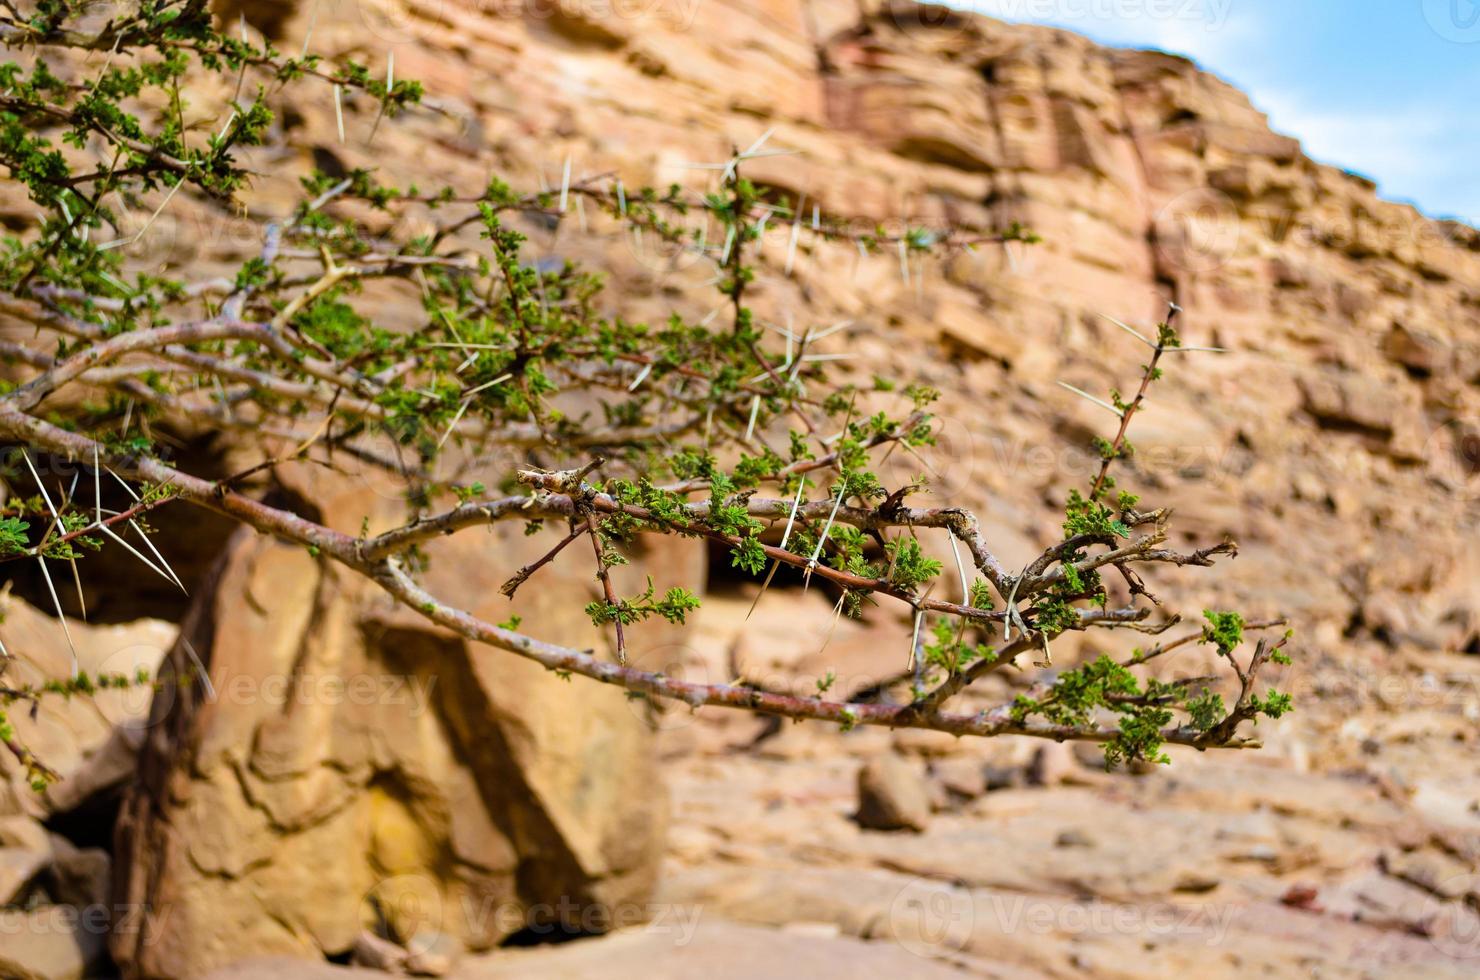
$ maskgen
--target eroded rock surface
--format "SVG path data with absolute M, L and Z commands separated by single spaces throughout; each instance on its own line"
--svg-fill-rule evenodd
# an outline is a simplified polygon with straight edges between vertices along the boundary
M 583 907 L 641 907 L 654 882 L 668 808 L 640 708 L 611 688 L 560 681 L 537 666 L 462 643 L 391 603 L 378 588 L 283 542 L 243 531 L 225 554 L 216 582 L 189 617 L 158 701 L 137 792 L 127 804 L 120 828 L 120 900 L 150 910 L 140 931 L 115 938 L 114 956 L 128 969 L 149 975 L 196 976 L 249 954 L 281 953 L 311 958 L 347 953 L 367 929 L 413 948 L 438 934 L 480 950 L 523 928 L 529 905 L 548 905 L 563 929 L 600 932 L 581 917 Z M 602 639 L 579 612 L 593 583 L 585 568 L 556 573 L 511 602 L 497 591 L 508 570 L 549 548 L 544 536 L 527 538 L 512 534 L 458 536 L 428 548 L 427 585 L 481 615 L 501 621 L 514 612 L 545 624 L 560 642 L 588 646 Z M 382 520 L 393 508 L 363 486 L 304 488 L 333 524 Z M 683 575 L 682 552 L 654 556 Z M 205 668 L 210 694 L 183 645 L 186 641 Z

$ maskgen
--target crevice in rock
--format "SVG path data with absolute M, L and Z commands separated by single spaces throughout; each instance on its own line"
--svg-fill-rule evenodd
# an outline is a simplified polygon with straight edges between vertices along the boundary
M 198 659 L 201 668 L 209 672 L 213 652 L 217 613 L 217 585 L 224 574 L 231 554 L 254 535 L 247 527 L 236 527 L 205 575 L 181 623 L 180 634 L 156 674 L 159 687 L 148 718 L 149 736 L 140 749 L 136 781 L 125 790 L 113 829 L 114 878 L 113 887 L 115 901 L 132 902 L 142 920 L 140 927 L 124 935 L 115 935 L 109 946 L 110 954 L 121 963 L 136 961 L 153 925 L 152 904 L 167 870 L 164 858 L 172 831 L 164 812 L 167 787 L 176 759 L 205 695 L 196 676 Z M 178 762 L 187 771 L 194 770 L 193 758 Z
M 1175 304 L 1184 301 L 1175 271 L 1167 262 L 1157 226 L 1157 216 L 1153 211 L 1149 197 L 1150 171 L 1140 139 L 1127 110 L 1123 88 L 1118 78 L 1111 83 L 1116 97 L 1116 108 L 1121 130 L 1134 158 L 1141 197 L 1140 204 L 1143 215 L 1143 236 L 1148 250 L 1149 266 L 1154 284 Z
M 412 674 L 435 672 L 441 681 L 434 688 L 433 703 L 456 759 L 474 775 L 480 799 L 491 821 L 523 857 L 514 873 L 518 894 L 528 901 L 540 901 L 553 895 L 566 896 L 578 906 L 592 899 L 581 884 L 591 878 L 565 843 L 564 833 L 551 820 L 535 789 L 528 783 L 505 733 L 486 721 L 502 716 L 497 706 L 490 701 L 472 667 L 470 651 L 462 640 L 444 637 L 427 631 L 393 626 L 366 637 L 391 670 Z
M 1375 439 L 1385 442 L 1391 439 L 1393 432 L 1392 428 L 1368 424 L 1351 418 L 1320 413 L 1308 409 L 1317 429 L 1337 434 L 1346 434 Z
M 124 787 L 117 787 L 88 798 L 70 810 L 52 814 L 45 819 L 44 824 L 48 830 L 63 837 L 79 848 L 99 848 L 112 853 L 114 848 L 114 829 L 124 797 Z
M 552 923 L 547 926 L 530 925 L 506 937 L 498 946 L 505 948 L 524 948 L 545 945 L 557 945 L 584 939 L 596 938 L 603 934 L 575 929 L 561 923 Z
M 890 148 L 894 155 L 906 160 L 931 165 L 940 165 L 967 172 L 989 173 L 993 171 L 991 165 L 975 156 L 961 146 L 949 140 L 920 136 L 913 136 L 896 141 Z

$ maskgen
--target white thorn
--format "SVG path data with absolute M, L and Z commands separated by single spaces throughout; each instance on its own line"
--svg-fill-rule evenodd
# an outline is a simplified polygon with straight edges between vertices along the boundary
M 649 375 L 654 367 L 654 363 L 650 362 L 644 366 L 634 380 L 628 387 L 629 392 L 635 391 Z
M 170 575 L 177 586 L 188 595 L 188 590 L 178 576 L 139 525 L 130 518 L 129 525 L 141 538 L 150 551 Z
M 509 380 L 513 377 L 512 373 L 505 373 L 489 381 L 483 383 L 463 393 L 465 397 L 470 397 L 487 389 Z
M 772 126 L 765 131 L 748 149 L 739 154 L 740 157 L 746 157 L 755 154 L 769 139 L 774 134 L 776 127 Z
M 311 13 L 310 18 L 304 38 L 300 54 L 300 60 L 307 56 L 311 38 L 316 24 L 316 20 L 318 12 L 318 4 L 316 0 L 311 7 Z
M 1118 418 L 1122 418 L 1122 412 L 1111 404 L 1076 387 L 1059 380 L 1058 385 L 1082 397 L 1091 402 L 1108 410 Z
M 439 452 L 453 432 L 472 401 L 471 396 L 463 400 L 437 445 Z
M 788 276 L 792 274 L 799 238 L 802 218 L 799 213 L 792 225 L 784 268 L 784 274 Z
M 912 673 L 916 671 L 917 664 L 917 652 L 920 634 L 924 616 L 924 609 L 917 607 L 914 618 L 907 670 Z
M 60 523 L 60 516 L 43 483 L 27 452 L 23 449 L 22 454 L 28 468 L 36 482 L 42 496 L 55 520 Z
M 57 617 L 68 643 L 71 655 L 71 677 L 76 678 L 79 673 L 79 659 L 77 650 L 71 634 L 49 571 L 46 565 L 44 557 L 37 555 L 37 560 L 57 613 Z
M 799 481 L 798 491 L 789 515 L 779 547 L 784 551 L 794 526 L 795 519 L 799 509 L 806 482 L 803 476 Z
M 216 694 L 208 673 L 202 661 L 188 640 L 182 638 L 181 643 L 187 654 L 198 669 L 202 684 L 206 691 L 209 700 L 215 700 Z
M 1139 332 L 1127 324 L 1113 317 L 1106 314 L 1099 314 L 1103 317 L 1127 332 L 1140 341 L 1155 350 L 1157 345 Z
M 846 477 L 839 485 L 839 494 L 815 549 L 809 561 L 809 566 L 815 566 L 825 545 L 829 533 L 846 492 Z
M 951 543 L 953 554 L 960 579 L 962 591 L 962 605 L 971 606 L 969 584 L 957 541 L 954 533 L 947 532 Z
M 836 323 L 830 327 L 810 337 L 811 342 L 819 341 L 841 330 L 847 329 L 855 325 L 852 320 L 846 319 Z
M 109 468 L 105 467 L 105 469 L 123 488 L 135 502 L 139 502 L 141 499 L 137 493 L 119 476 Z

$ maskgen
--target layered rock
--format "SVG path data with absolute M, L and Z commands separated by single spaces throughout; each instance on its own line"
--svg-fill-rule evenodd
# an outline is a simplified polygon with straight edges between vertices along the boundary
M 110 900 L 111 860 L 106 849 L 110 822 L 125 784 L 132 780 L 137 749 L 142 739 L 154 690 L 146 684 L 71 699 L 53 695 L 12 703 L 6 713 L 19 741 L 62 778 L 42 793 L 30 788 L 27 771 L 6 751 L 0 752 L 0 975 L 54 980 L 92 975 L 106 964 L 107 937 L 116 919 Z M 91 676 L 153 674 L 175 638 L 174 624 L 143 618 L 125 625 L 97 626 L 75 619 L 64 624 L 7 592 L 3 596 L 5 656 L 0 656 L 0 685 L 9 690 L 36 688 L 72 677 L 74 649 L 77 669 Z
M 376 107 L 348 99 L 343 143 L 327 96 L 290 105 L 273 145 L 256 152 L 252 208 L 285 214 L 307 167 L 376 166 L 389 183 L 481 188 L 492 170 L 523 184 L 615 169 L 629 185 L 703 182 L 709 163 L 771 131 L 768 146 L 801 152 L 749 161 L 745 171 L 774 194 L 866 228 L 948 223 L 985 232 L 1022 221 L 1045 240 L 908 265 L 801 233 L 789 264 L 789 227 L 772 230 L 750 297 L 773 323 L 854 324 L 825 349 L 856 354 L 859 377 L 885 371 L 944 390 L 935 498 L 980 508 L 994 549 L 1015 565 L 1055 537 L 1064 491 L 1083 482 L 1087 457 L 1061 451 L 1104 429 L 1097 411 L 1052 384 L 1059 378 L 1101 394 L 1136 371 L 1138 346 L 1100 313 L 1147 328 L 1176 300 L 1187 339 L 1232 351 L 1177 362 L 1131 434 L 1140 449 L 1123 482 L 1177 508 L 1189 541 L 1240 540 L 1237 563 L 1151 583 L 1169 606 L 1192 614 L 1207 604 L 1289 616 L 1301 631 L 1296 717 L 1273 727 L 1261 763 L 1207 765 L 1179 784 L 1109 781 L 1064 753 L 856 733 L 847 739 L 680 709 L 659 721 L 682 767 L 671 899 L 778 929 L 806 916 L 849 936 L 890 939 L 913 951 L 1064 974 L 1094 968 L 1174 974 L 1209 962 L 1204 934 L 1153 950 L 1136 930 L 1050 942 L 997 921 L 1001 897 L 1059 889 L 1040 905 L 1060 915 L 1080 897 L 1152 911 L 1209 891 L 1244 915 L 1218 960 L 1233 975 L 1275 934 L 1270 969 L 1304 956 L 1453 968 L 1432 904 L 1467 915 L 1480 786 L 1469 772 L 1478 707 L 1469 654 L 1480 648 L 1473 532 L 1480 507 L 1480 236 L 1383 200 L 1368 180 L 1312 161 L 1232 87 L 1172 54 L 1105 49 L 1072 34 L 875 0 L 667 0 L 638 6 L 369 0 L 355 5 L 272 5 L 256 23 L 325 54 L 353 56 L 423 81 L 438 112 L 386 121 L 367 144 Z M 186 629 L 217 693 L 208 699 L 182 645 L 122 839 L 120 897 L 151 907 L 145 933 L 114 937 L 115 953 L 137 973 L 195 976 L 248 950 L 311 957 L 350 950 L 365 929 L 405 943 L 432 931 L 479 948 L 507 936 L 537 902 L 642 903 L 663 817 L 647 743 L 617 692 L 547 677 L 506 654 L 473 649 L 386 605 L 373 587 L 272 540 L 239 538 Z M 651 658 L 715 678 L 742 674 L 805 693 L 830 669 L 845 694 L 896 675 L 908 625 L 885 619 L 833 629 L 829 602 L 767 599 L 776 622 L 741 627 L 751 597 L 706 608 L 691 649 L 656 633 Z M 436 547 L 428 576 L 441 592 L 496 620 L 521 609 L 534 632 L 579 646 L 597 642 L 578 614 L 592 584 L 584 571 L 545 570 L 560 587 L 504 604 L 495 585 L 538 544 L 469 534 Z M 610 271 L 612 309 L 634 318 L 710 312 L 707 272 L 591 219 L 594 238 L 532 227 L 531 258 L 570 254 Z M 928 755 L 933 789 L 960 810 L 911 838 L 861 833 L 852 821 L 857 769 L 872 752 Z M 258 227 L 181 198 L 133 251 L 150 263 L 216 272 L 256 251 Z M 922 948 L 909 928 L 945 878 L 979 925 Z M 293 493 L 351 531 L 402 517 L 351 491 L 307 487 Z M 368 678 L 369 704 L 314 687 L 330 678 Z M 1067 637 L 1060 662 L 1101 650 Z M 388 678 L 402 678 L 401 704 L 383 703 Z M 664 585 L 695 580 L 666 562 Z
M 1296 614 L 1327 645 L 1350 628 L 1456 651 L 1480 642 L 1480 606 L 1455 585 L 1467 560 L 1458 537 L 1429 529 L 1473 524 L 1480 479 L 1480 236 L 1472 229 L 1381 200 L 1371 181 L 1313 161 L 1234 88 L 1174 54 L 1106 49 L 1074 34 L 896 3 L 811 2 L 492 6 L 380 0 L 316 15 L 312 47 L 376 60 L 394 48 L 398 73 L 422 79 L 440 116 L 412 115 L 380 128 L 373 147 L 365 144 L 374 108 L 350 104 L 341 144 L 328 102 L 297 104 L 254 192 L 263 210 L 286 209 L 295 170 L 311 165 L 375 166 L 390 182 L 480 187 L 491 170 L 528 183 L 555 182 L 567 157 L 576 176 L 615 170 L 629 184 L 703 183 L 713 172 L 693 169 L 769 133 L 767 147 L 796 152 L 747 161 L 746 172 L 774 195 L 868 229 L 946 223 L 987 232 L 1021 221 L 1045 239 L 912 264 L 815 239 L 804 223 L 789 261 L 790 227 L 772 229 L 750 298 L 766 320 L 853 326 L 824 346 L 857 355 L 860 378 L 884 367 L 945 391 L 937 496 L 982 508 L 995 521 L 994 543 L 1010 559 L 1052 539 L 1057 500 L 1084 476 L 1084 456 L 1062 453 L 1104 427 L 1095 410 L 1052 384 L 1059 379 L 1102 393 L 1135 373 L 1137 344 L 1099 314 L 1148 327 L 1176 300 L 1188 342 L 1229 348 L 1229 355 L 1181 358 L 1132 433 L 1143 453 L 1126 482 L 1179 500 L 1188 528 L 1239 539 L 1245 557 L 1220 579 L 1219 603 Z M 582 257 L 610 272 L 612 307 L 631 317 L 664 318 L 675 308 L 700 320 L 714 307 L 702 267 L 621 236 L 593 217 L 594 238 L 532 227 L 531 254 Z M 214 235 L 175 235 L 176 261 L 210 262 L 241 253 L 216 222 Z M 1402 610 L 1393 629 L 1366 625 L 1365 607 Z M 282 29 L 299 39 L 308 25 L 303 15 Z

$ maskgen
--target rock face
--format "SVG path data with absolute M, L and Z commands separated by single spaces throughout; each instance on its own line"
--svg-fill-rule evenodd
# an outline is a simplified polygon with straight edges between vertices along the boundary
M 118 902 L 148 910 L 138 929 L 113 936 L 113 956 L 126 971 L 145 976 L 194 977 L 249 954 L 276 953 L 311 958 L 347 953 L 365 930 L 409 946 L 451 940 L 482 949 L 525 927 L 533 905 L 545 910 L 544 923 L 573 931 L 600 931 L 614 909 L 640 907 L 653 883 L 668 810 L 641 715 L 615 690 L 560 681 L 536 666 L 446 636 L 360 581 L 294 547 L 245 532 L 234 538 L 211 585 L 191 612 L 169 664 L 170 683 L 158 695 L 137 791 L 120 818 Z M 506 566 L 535 558 L 549 543 L 517 536 L 458 536 L 429 549 L 428 583 L 470 609 L 502 621 L 512 611 L 545 624 L 564 642 L 589 646 L 600 639 L 578 611 L 588 599 L 584 572 L 571 570 L 524 590 L 513 604 L 496 591 Z M 392 506 L 359 486 L 332 486 L 299 487 L 333 524 L 388 521 Z M 681 555 L 662 559 L 682 575 Z M 486 560 L 491 545 L 501 558 L 496 568 Z
M 29 788 L 24 768 L 8 752 L 0 753 L 0 976 L 42 980 L 66 980 L 94 975 L 106 962 L 107 938 L 113 918 L 109 900 L 111 865 L 108 853 L 93 846 L 80 849 L 54 829 L 63 829 L 104 843 L 108 835 L 107 822 L 124 783 L 130 781 L 153 691 L 147 686 L 105 691 L 92 698 L 43 697 L 32 707 L 23 701 L 10 705 L 6 714 L 20 740 L 63 778 L 41 795 Z M 0 686 L 14 690 L 70 677 L 72 669 L 70 641 L 75 644 L 78 669 L 91 675 L 153 673 L 178 632 L 172 623 L 142 618 L 126 625 L 92 626 L 72 619 L 66 626 L 8 593 L 3 596 L 4 637 L 9 657 L 0 659 Z
M 97 975 L 96 971 L 104 959 L 106 948 L 106 918 L 93 913 L 89 919 L 80 919 L 76 910 L 59 904 L 28 911 L 17 909 L 0 909 L 0 934 L 7 938 L 0 948 L 0 976 L 13 977 L 19 980 L 74 980 Z
M 861 258 L 850 244 L 819 241 L 803 226 L 789 262 L 790 227 L 772 229 L 748 298 L 765 320 L 853 325 L 821 346 L 854 355 L 861 380 L 884 368 L 944 391 L 936 499 L 979 507 L 994 525 L 994 544 L 1010 561 L 1053 537 L 1058 503 L 1092 463 L 1079 448 L 1103 428 L 1094 408 L 1052 384 L 1060 379 L 1103 395 L 1136 371 L 1137 343 L 1100 315 L 1149 328 L 1175 299 L 1188 342 L 1229 348 L 1229 355 L 1179 358 L 1131 433 L 1142 453 L 1125 481 L 1175 499 L 1189 529 L 1239 540 L 1243 558 L 1219 571 L 1220 604 L 1291 614 L 1328 645 L 1350 629 L 1369 639 L 1401 635 L 1435 651 L 1480 645 L 1480 608 L 1473 589 L 1454 589 L 1469 561 L 1461 535 L 1432 533 L 1434 527 L 1473 526 L 1480 489 L 1480 234 L 1381 199 L 1370 181 L 1311 160 L 1236 89 L 1173 54 L 1107 49 L 1076 35 L 895 2 L 824 0 L 483 7 L 405 0 L 373 0 L 315 15 L 312 43 L 321 53 L 362 52 L 369 35 L 396 49 L 396 71 L 423 81 L 442 114 L 411 113 L 378 130 L 375 146 L 338 138 L 329 99 L 296 104 L 278 146 L 262 150 L 253 194 L 264 211 L 286 212 L 299 171 L 319 161 L 377 168 L 391 182 L 482 188 L 490 169 L 529 182 L 556 180 L 567 157 L 575 175 L 618 172 L 628 186 L 700 183 L 713 172 L 693 169 L 771 132 L 767 146 L 797 152 L 747 161 L 745 172 L 773 195 L 870 230 L 947 223 L 986 234 L 1021 221 L 1044 242 L 983 249 L 902 269 L 895 254 Z M 623 315 L 659 322 L 676 310 L 699 321 L 714 307 L 704 269 L 593 221 L 591 237 L 530 226 L 530 254 L 587 259 L 607 271 Z M 152 247 L 168 262 L 208 263 L 243 254 L 235 242 L 196 233 L 184 209 Z M 308 7 L 280 24 L 290 47 L 307 30 Z M 347 107 L 346 132 L 368 132 L 375 113 Z
M 41 699 L 32 713 L 23 701 L 7 713 L 21 741 L 64 778 L 42 795 L 30 790 L 24 770 L 7 751 L 0 756 L 0 820 L 20 813 L 39 820 L 77 808 L 90 796 L 115 791 L 128 777 L 153 694 L 147 686 L 101 692 L 95 697 L 68 699 L 49 697 Z M 18 689 L 72 676 L 72 643 L 76 646 L 78 669 L 93 675 L 153 673 L 174 641 L 177 627 L 167 622 L 142 618 L 126 625 L 93 627 L 71 619 L 65 629 L 58 621 L 20 599 L 3 596 L 4 640 L 14 659 L 0 661 L 0 684 Z

